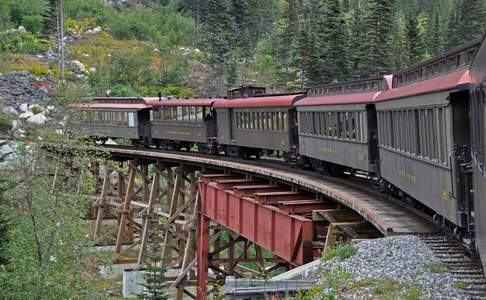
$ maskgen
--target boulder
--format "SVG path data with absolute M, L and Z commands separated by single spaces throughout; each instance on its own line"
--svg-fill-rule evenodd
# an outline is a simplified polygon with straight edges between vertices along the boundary
M 47 118 L 43 113 L 39 113 L 37 114 L 32 116 L 26 120 L 29 123 L 33 124 L 42 125 L 46 123 L 47 119 Z
M 7 114 L 14 115 L 14 116 L 18 115 L 18 113 L 16 109 L 14 107 L 10 106 L 6 106 L 3 108 L 3 112 Z
M 24 103 L 20 105 L 19 108 L 22 112 L 27 112 L 29 109 L 29 107 L 27 103 Z
M 35 115 L 30 111 L 26 111 L 26 112 L 20 114 L 19 117 L 21 119 L 27 119 Z
M 69 66 L 70 70 L 74 72 L 75 73 L 79 74 L 83 74 L 87 73 L 85 66 L 79 61 L 74 60 L 69 62 Z

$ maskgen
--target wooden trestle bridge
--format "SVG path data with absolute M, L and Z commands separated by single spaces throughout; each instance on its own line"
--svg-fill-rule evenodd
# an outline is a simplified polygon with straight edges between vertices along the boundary
M 245 161 L 187 153 L 177 153 L 130 147 L 112 146 L 103 148 L 120 167 L 113 169 L 108 166 L 98 166 L 94 169 L 99 175 L 99 193 L 94 202 L 96 217 L 94 233 L 97 244 L 114 244 L 116 251 L 115 263 L 137 262 L 140 267 L 144 264 L 149 236 L 154 233 L 161 238 L 165 246 L 163 252 L 164 261 L 172 276 L 167 278 L 173 288 L 177 288 L 177 299 L 184 295 L 203 300 L 217 281 L 221 282 L 227 276 L 245 277 L 268 274 L 280 267 L 290 269 L 309 262 L 318 256 L 323 249 L 333 247 L 337 240 L 365 239 L 398 234 L 430 233 L 436 230 L 429 222 L 385 196 L 354 186 L 265 162 Z M 115 228 L 104 225 L 104 220 L 117 220 Z M 254 262 L 260 269 L 254 270 L 244 263 Z M 197 295 L 192 294 L 193 288 L 197 286 Z

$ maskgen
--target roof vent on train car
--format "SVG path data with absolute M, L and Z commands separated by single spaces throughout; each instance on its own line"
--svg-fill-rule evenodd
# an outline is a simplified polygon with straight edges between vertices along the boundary
M 241 98 L 246 98 L 250 97 L 261 96 L 266 94 L 266 88 L 264 87 L 258 87 L 250 85 L 246 85 L 248 86 L 240 86 L 240 87 L 229 90 L 228 89 L 227 95 L 228 99 Z
M 319 96 L 341 94 L 360 93 L 374 91 L 384 90 L 388 88 L 385 78 L 382 76 L 375 77 L 344 82 L 321 85 L 309 88 L 307 95 L 310 96 Z
M 481 44 L 481 39 L 476 39 L 460 46 L 454 48 L 446 52 L 414 65 L 393 75 L 393 88 L 402 86 L 427 79 L 436 75 L 446 73 L 466 67 L 471 63 L 475 56 L 475 55 Z

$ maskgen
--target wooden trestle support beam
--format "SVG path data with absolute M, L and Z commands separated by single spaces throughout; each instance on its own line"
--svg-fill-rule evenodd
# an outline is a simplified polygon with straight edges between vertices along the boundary
M 267 179 L 253 178 L 247 175 L 210 172 L 204 169 L 204 174 L 192 167 L 179 164 L 140 160 L 119 161 L 119 168 L 104 166 L 95 169 L 104 175 L 100 183 L 99 197 L 95 199 L 96 216 L 94 234 L 95 244 L 110 244 L 115 246 L 114 263 L 136 262 L 141 269 L 146 261 L 146 252 L 150 237 L 155 234 L 164 246 L 162 254 L 167 272 L 165 278 L 177 292 L 177 300 L 185 295 L 204 300 L 209 286 L 215 288 L 215 283 L 223 283 L 225 276 L 249 277 L 269 274 L 279 268 L 289 269 L 307 262 L 317 256 L 326 248 L 334 247 L 336 241 L 377 237 L 379 233 L 355 213 L 322 196 L 287 185 L 278 184 Z M 109 230 L 108 220 L 117 224 Z

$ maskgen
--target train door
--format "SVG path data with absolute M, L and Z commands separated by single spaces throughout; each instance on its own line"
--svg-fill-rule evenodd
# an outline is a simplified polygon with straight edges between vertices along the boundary
M 471 218 L 473 209 L 472 197 L 469 195 L 472 188 L 472 175 L 470 171 L 471 155 L 470 157 L 471 138 L 470 123 L 468 122 L 470 105 L 469 100 L 469 90 L 451 93 L 449 99 L 452 111 L 452 130 L 453 146 L 451 158 L 452 180 L 452 195 L 454 199 L 457 199 L 458 203 L 457 209 L 458 225 L 470 231 L 473 221 Z
M 143 141 L 145 145 L 148 145 L 149 143 L 150 138 L 151 134 L 150 115 L 150 110 L 146 109 L 142 109 L 137 112 L 138 124 L 139 136 Z
M 379 148 L 378 133 L 377 114 L 376 110 L 375 105 L 366 105 L 366 112 L 367 120 L 366 118 L 368 133 L 368 153 L 370 168 L 369 167 L 370 172 L 379 175 Z
M 229 121 L 228 120 L 229 129 L 228 127 L 229 133 L 229 140 L 234 140 L 234 113 L 233 108 L 230 108 L 228 111 L 228 115 Z

